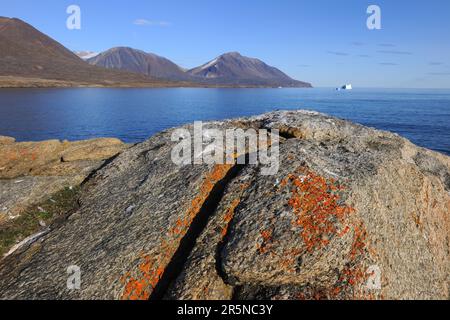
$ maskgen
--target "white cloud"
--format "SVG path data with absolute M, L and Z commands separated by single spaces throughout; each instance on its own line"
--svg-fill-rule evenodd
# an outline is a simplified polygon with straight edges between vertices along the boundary
M 158 21 L 143 19 L 136 19 L 133 23 L 134 25 L 143 26 L 154 26 L 163 27 L 167 27 L 171 25 L 171 23 L 166 21 Z

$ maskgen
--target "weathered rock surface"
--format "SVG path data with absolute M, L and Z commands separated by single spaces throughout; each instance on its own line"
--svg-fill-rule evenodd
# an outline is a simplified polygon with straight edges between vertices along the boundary
M 118 139 L 105 138 L 73 142 L 54 140 L 39 142 L 15 142 L 15 138 L 0 137 L 0 223 L 18 216 L 23 209 L 30 205 L 38 203 L 66 187 L 78 185 L 93 171 L 101 166 L 104 161 L 114 156 L 128 147 Z
M 15 138 L 4 136 L 0 136 L 0 145 L 2 145 L 11 144 L 15 142 Z
M 62 175 L 66 175 L 68 162 L 72 163 L 76 161 L 95 161 L 107 159 L 122 151 L 127 146 L 119 140 L 112 138 L 104 138 L 89 140 L 72 142 L 55 140 L 51 140 L 39 142 L 21 142 L 15 143 L 13 138 L 4 137 L 1 141 L 6 141 L 1 143 L 0 154 L 0 179 L 11 179 L 22 176 L 35 176 L 54 175 L 56 166 L 62 167 L 61 171 Z
M 448 157 L 416 146 L 395 134 L 379 131 L 313 112 L 293 111 L 271 113 L 260 116 L 206 124 L 211 128 L 278 128 L 284 138 L 280 142 L 280 169 L 276 175 L 261 176 L 262 165 L 175 165 L 170 159 L 175 142 L 170 141 L 172 130 L 165 131 L 124 151 L 92 176 L 83 187 L 80 198 L 81 207 L 63 223 L 51 227 L 50 231 L 0 262 L 0 299 L 160 299 L 389 299 L 449 299 L 450 161 Z M 81 268 L 81 290 L 68 290 L 67 285 L 67 268 L 73 264 Z

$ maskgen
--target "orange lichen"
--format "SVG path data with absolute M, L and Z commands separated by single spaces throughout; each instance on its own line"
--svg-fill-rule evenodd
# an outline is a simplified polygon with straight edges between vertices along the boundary
M 153 271 L 155 262 L 148 256 L 142 256 L 143 261 L 138 267 L 138 268 L 142 276 L 138 279 L 131 277 L 129 271 L 124 279 L 128 280 L 124 290 L 122 298 L 132 300 L 148 300 L 150 296 L 150 292 L 148 289 L 149 287 L 154 288 L 159 280 L 161 275 L 163 274 L 164 270 L 157 268 L 155 272 Z
M 185 215 L 177 220 L 173 229 L 169 231 L 169 234 L 179 237 L 183 237 L 187 231 L 192 222 L 197 215 L 212 190 L 217 183 L 224 178 L 233 165 L 229 164 L 224 164 L 220 165 L 215 165 L 212 171 L 206 176 L 202 185 L 201 185 L 199 194 L 191 201 L 191 205 Z
M 326 247 L 334 236 L 342 237 L 352 231 L 353 235 L 353 240 L 348 257 L 348 263 L 341 272 L 337 283 L 329 289 L 322 288 L 309 292 L 307 296 L 313 299 L 334 299 L 345 292 L 352 292 L 353 298 L 372 298 L 375 296 L 364 290 L 363 283 L 371 276 L 366 271 L 363 261 L 365 255 L 370 255 L 371 250 L 367 243 L 367 233 L 362 223 L 357 223 L 355 219 L 351 219 L 351 214 L 356 210 L 340 203 L 339 191 L 346 190 L 343 186 L 337 184 L 334 179 L 327 179 L 318 175 L 307 168 L 301 167 L 295 173 L 290 175 L 280 183 L 281 188 L 291 186 L 291 197 L 288 203 L 295 213 L 295 219 L 294 224 L 301 227 L 301 235 L 308 252 Z M 299 298 L 306 298 L 305 293 L 300 293 Z
M 337 185 L 335 179 L 327 179 L 303 167 L 298 170 L 297 174 L 291 174 L 282 182 L 282 186 L 286 185 L 289 181 L 292 186 L 291 191 L 292 195 L 288 203 L 293 209 L 296 216 L 295 224 L 302 228 L 301 235 L 308 251 L 321 248 L 329 244 L 329 239 L 334 235 L 339 234 L 337 224 L 342 224 L 350 213 L 354 212 L 353 208 L 339 204 L 340 197 L 338 193 L 344 187 Z
M 342 288 L 351 287 L 353 294 L 353 298 L 358 299 L 373 299 L 375 295 L 367 293 L 361 285 L 368 280 L 371 275 L 370 273 L 366 272 L 366 268 L 360 259 L 366 254 L 370 254 L 370 249 L 367 243 L 367 233 L 362 223 L 358 224 L 354 223 L 352 224 L 353 236 L 353 241 L 350 250 L 347 264 L 341 272 L 337 283 L 334 288 L 334 292 L 339 293 Z M 335 297 L 335 295 L 331 295 L 331 297 Z
M 345 236 L 350 230 L 350 226 L 347 225 L 342 231 L 338 233 L 338 236 L 341 237 Z
M 414 211 L 413 213 L 412 211 L 411 215 L 414 222 L 417 228 L 421 230 L 422 232 L 423 228 L 423 224 L 419 213 L 417 216 Z
M 366 277 L 366 275 L 364 271 L 360 268 L 356 266 L 346 266 L 341 273 L 341 277 L 339 279 L 345 286 L 345 284 L 349 284 L 350 286 L 354 286 L 361 283 Z
M 24 160 L 30 160 L 34 161 L 37 160 L 38 156 L 37 152 L 36 152 L 33 147 L 31 150 L 29 149 L 14 150 L 7 152 L 5 156 L 3 157 L 8 161 L 15 161 L 19 159 Z
M 366 241 L 367 234 L 364 227 L 362 225 L 358 226 L 354 226 L 354 230 L 353 241 L 350 253 L 350 256 L 352 260 L 359 254 L 362 254 L 365 248 L 366 248 L 366 244 L 365 239 Z
M 291 248 L 293 249 L 284 250 L 281 255 L 280 257 L 281 261 L 280 263 L 280 267 L 284 269 L 288 272 L 294 273 L 296 271 L 296 267 L 298 260 L 299 255 L 303 252 L 300 249 L 296 248 Z
M 223 219 L 224 225 L 221 232 L 222 239 L 225 237 L 228 232 L 228 229 L 230 224 L 234 217 L 236 208 L 240 204 L 241 200 L 241 197 L 245 190 L 249 187 L 249 183 L 241 183 L 239 187 L 239 192 L 236 198 L 231 202 L 230 206 L 227 210 Z
M 347 223 L 350 213 L 354 212 L 353 208 L 340 204 L 340 199 L 339 192 L 345 189 L 333 179 L 327 179 L 318 175 L 305 167 L 301 167 L 280 182 L 279 189 L 290 187 L 291 196 L 288 202 L 289 206 L 293 209 L 295 216 L 293 224 L 301 229 L 300 233 L 308 252 L 322 248 L 328 245 L 333 236 L 344 237 L 351 229 Z M 269 229 L 260 231 L 263 240 L 261 244 L 257 246 L 258 253 L 274 255 L 280 262 L 279 267 L 289 272 L 295 272 L 298 267 L 298 259 L 304 250 L 300 248 L 285 249 L 278 253 L 274 250 L 276 241 L 273 237 L 273 232 Z
M 203 295 L 203 297 L 208 297 L 210 294 L 211 288 L 207 287 L 209 286 L 204 286 L 202 291 Z
M 131 276 L 131 272 L 127 272 L 122 279 L 125 284 L 124 290 L 122 294 L 122 299 L 127 300 L 148 300 L 153 290 L 158 283 L 164 273 L 165 269 L 171 258 L 176 251 L 182 238 L 187 232 L 191 224 L 195 218 L 214 187 L 220 180 L 222 180 L 234 165 L 224 164 L 222 165 L 215 165 L 212 171 L 205 176 L 202 185 L 200 186 L 199 193 L 192 201 L 190 206 L 184 215 L 175 221 L 175 225 L 168 233 L 168 241 L 163 240 L 161 244 L 161 255 L 153 258 L 147 255 L 142 255 L 140 259 L 144 260 L 138 265 L 137 272 L 140 276 L 136 278 Z
M 273 238 L 273 231 L 270 229 L 266 229 L 260 232 L 262 238 L 262 242 L 258 247 L 258 251 L 262 254 L 266 253 L 270 248 L 272 244 Z
M 224 221 L 225 225 L 222 229 L 221 235 L 223 236 L 221 237 L 225 237 L 228 231 L 229 224 L 232 220 L 233 219 L 236 207 L 239 205 L 240 201 L 240 199 L 238 198 L 233 201 L 232 202 L 229 208 L 228 208 L 224 217 Z

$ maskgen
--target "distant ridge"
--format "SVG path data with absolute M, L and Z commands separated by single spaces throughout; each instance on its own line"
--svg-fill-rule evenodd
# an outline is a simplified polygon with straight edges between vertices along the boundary
M 142 74 L 151 77 L 177 81 L 188 80 L 192 77 L 185 73 L 183 69 L 171 61 L 165 58 L 152 53 L 147 53 L 143 51 L 127 47 L 117 47 L 108 50 L 94 57 L 87 60 L 90 64 L 110 69 L 118 69 Z
M 199 67 L 189 70 L 188 73 L 194 76 L 206 78 L 211 82 L 226 84 L 232 83 L 237 84 L 248 84 L 266 86 L 302 87 L 311 87 L 310 83 L 294 80 L 278 69 L 269 65 L 258 59 L 246 57 L 237 52 L 231 52 L 222 55 L 207 63 Z
M 74 51 L 75 54 L 80 58 L 84 60 L 87 60 L 92 58 L 98 55 L 98 53 L 97 52 L 87 51 Z
M 165 58 L 152 53 L 147 53 L 143 51 L 126 47 L 117 47 L 108 50 L 87 61 L 91 64 L 111 69 L 116 69 L 134 72 L 157 78 L 174 81 L 188 81 L 206 85 L 228 86 L 273 87 L 311 87 L 310 83 L 295 80 L 291 78 L 277 68 L 268 65 L 260 60 L 243 56 L 237 52 L 226 53 L 203 65 L 186 71 L 171 61 Z

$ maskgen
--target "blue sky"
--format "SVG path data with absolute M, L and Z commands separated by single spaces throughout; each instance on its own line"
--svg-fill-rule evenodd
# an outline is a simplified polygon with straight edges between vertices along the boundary
M 108 0 L 39 0 L 0 0 L 0 16 L 21 18 L 72 50 L 102 51 L 115 46 L 129 46 L 162 55 L 187 68 L 202 64 L 225 52 L 238 51 L 245 55 L 258 58 L 279 68 L 294 78 L 311 82 L 316 86 L 335 86 L 348 83 L 361 87 L 413 87 L 450 88 L 450 0 L 411 1 L 399 0 L 313 0 L 229 0 L 225 1 L 205 0 Z M 367 7 L 372 4 L 380 5 L 382 16 L 382 30 L 370 30 L 366 27 Z M 71 3 L 81 7 L 81 30 L 67 30 L 66 25 L 66 9 Z

